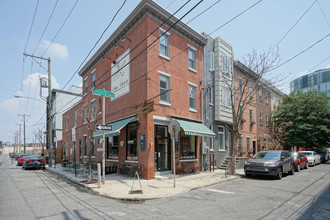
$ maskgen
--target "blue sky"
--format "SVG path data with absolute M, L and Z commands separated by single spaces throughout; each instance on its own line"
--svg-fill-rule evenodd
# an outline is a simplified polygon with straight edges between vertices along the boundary
M 71 85 L 80 85 L 82 81 L 77 74 L 69 81 L 103 32 L 124 0 L 80 0 L 77 4 L 75 0 L 58 0 L 55 10 L 43 37 L 42 35 L 57 0 L 39 1 L 30 35 L 29 33 L 38 0 L 1 0 L 0 5 L 0 56 L 2 67 L 0 71 L 3 80 L 0 96 L 0 141 L 14 141 L 14 133 L 19 128 L 17 124 L 22 123 L 22 117 L 18 116 L 26 113 L 26 139 L 27 143 L 33 142 L 33 132 L 38 129 L 45 129 L 45 106 L 40 98 L 39 83 L 39 75 L 47 75 L 46 71 L 28 57 L 23 60 L 23 52 L 51 58 L 52 86 L 61 90 L 68 83 L 64 89 Z M 245 55 L 256 49 L 261 52 L 266 51 L 283 37 L 313 3 L 312 7 L 279 44 L 281 63 L 295 56 L 330 33 L 330 1 L 326 0 L 294 0 L 263 0 L 252 8 L 212 34 L 215 39 L 218 35 L 233 46 L 235 59 L 242 60 Z M 277 85 L 283 92 L 288 92 L 288 86 L 290 81 L 298 76 L 320 69 L 330 67 L 330 37 L 327 37 L 309 50 L 272 72 L 272 76 L 287 77 L 284 83 Z M 209 10 L 188 24 L 197 31 L 210 33 L 259 0 L 222 0 Z M 128 0 L 93 51 L 96 51 L 121 23 L 140 1 L 136 0 Z M 175 12 L 187 0 L 156 0 L 157 3 L 171 12 Z M 186 23 L 218 0 L 204 0 L 198 7 L 182 20 Z M 178 13 L 176 17 L 180 17 L 200 0 L 191 0 L 187 6 Z M 14 94 L 18 94 L 41 100 L 14 98 Z M 47 62 L 43 61 L 42 65 L 47 69 Z M 69 17 L 67 15 L 76 3 Z M 66 18 L 67 19 L 61 30 L 59 30 Z M 57 32 L 54 42 L 49 46 Z M 42 95 L 48 95 L 46 89 Z M 44 52 L 49 45 L 48 50 Z

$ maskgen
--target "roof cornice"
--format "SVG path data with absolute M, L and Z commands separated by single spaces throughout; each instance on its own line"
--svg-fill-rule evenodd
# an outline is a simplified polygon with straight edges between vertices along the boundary
M 172 14 L 153 1 L 151 0 L 142 0 L 137 6 L 127 17 L 121 24 L 105 42 L 94 54 L 79 71 L 78 74 L 83 77 L 98 61 L 98 60 L 102 58 L 120 38 L 124 34 L 130 31 L 131 28 L 139 22 L 145 16 L 149 16 L 154 19 L 157 18 L 163 21 L 169 18 Z M 193 41 L 202 46 L 206 45 L 207 39 L 189 26 L 181 21 L 179 21 L 172 29 L 176 30 Z M 170 26 L 179 20 L 179 19 L 174 16 L 167 21 L 166 25 Z

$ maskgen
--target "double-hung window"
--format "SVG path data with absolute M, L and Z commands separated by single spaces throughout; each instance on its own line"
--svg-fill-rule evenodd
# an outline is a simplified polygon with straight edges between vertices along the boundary
M 87 156 L 87 135 L 84 135 L 83 139 L 84 149 L 84 156 Z
M 77 111 L 74 111 L 74 127 L 77 127 Z
M 223 87 L 222 90 L 222 95 L 221 104 L 225 106 L 230 107 L 231 105 L 231 94 L 229 89 Z
M 212 105 L 213 105 L 214 101 L 213 103 L 214 97 L 214 91 L 213 86 L 208 86 L 208 90 L 209 94 L 208 93 L 209 97 L 208 95 L 209 100 L 209 104 Z
M 92 76 L 91 79 L 92 77 L 91 81 L 92 79 L 91 85 L 92 89 L 95 88 L 95 69 L 92 73 Z
M 253 109 L 249 109 L 249 113 L 250 123 L 254 122 L 253 121 Z
M 242 93 L 243 93 L 243 82 L 242 78 L 239 78 L 239 92 Z
M 261 89 L 259 91 L 259 97 L 261 103 L 263 99 L 263 93 Z
M 219 137 L 218 142 L 219 146 L 219 150 L 225 150 L 225 138 L 224 127 L 220 126 L 218 128 L 218 133 Z
M 209 70 L 212 71 L 214 70 L 214 53 L 213 52 L 209 52 L 208 56 Z
M 68 116 L 66 116 L 65 121 L 65 130 L 68 131 Z
M 87 108 L 86 104 L 83 108 L 83 123 L 86 124 L 87 122 Z
M 243 151 L 243 138 L 241 135 L 239 138 L 239 152 Z
M 91 121 L 94 121 L 95 119 L 95 100 L 92 100 L 91 103 Z
M 246 140 L 247 144 L 246 142 L 247 147 L 247 151 L 250 150 L 250 137 L 246 137 Z
M 260 124 L 262 127 L 263 123 L 263 115 L 264 114 L 260 113 Z
M 266 115 L 266 126 L 269 126 L 269 117 L 270 116 Z
M 268 106 L 269 102 L 269 97 L 267 93 L 265 95 L 265 102 Z
M 249 84 L 249 91 L 250 99 L 254 98 L 253 97 L 253 90 L 251 84 Z
M 189 110 L 197 111 L 196 110 L 196 88 L 197 86 L 191 83 L 189 83 Z
M 209 137 L 210 141 L 210 150 L 214 150 L 214 141 L 213 137 Z M 212 132 L 213 130 L 213 125 L 211 125 L 213 124 L 209 125 L 209 128 Z
M 169 74 L 161 73 L 159 74 L 159 78 L 160 96 L 160 103 L 165 104 L 169 104 L 170 102 L 170 95 L 169 91 L 170 87 L 170 76 Z
M 168 32 L 164 32 L 166 31 L 162 29 L 159 30 L 160 42 L 160 55 L 165 57 L 168 58 L 169 58 L 169 38 L 170 34 Z
M 87 94 L 88 84 L 87 78 L 85 78 L 84 81 L 84 95 Z
M 224 55 L 222 57 L 222 70 L 224 73 L 228 73 L 229 72 L 228 69 L 229 71 L 228 64 L 228 57 Z
M 189 69 L 191 69 L 195 71 L 196 71 L 196 49 L 188 45 L 188 51 L 189 65 Z

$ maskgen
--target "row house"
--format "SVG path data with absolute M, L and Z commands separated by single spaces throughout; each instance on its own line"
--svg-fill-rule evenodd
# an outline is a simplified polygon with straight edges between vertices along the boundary
M 242 121 L 239 126 L 239 132 L 241 135 L 239 139 L 239 152 L 241 156 L 247 156 L 248 151 L 250 155 L 262 150 L 267 149 L 267 142 L 271 140 L 272 116 L 272 112 L 276 107 L 277 103 L 280 103 L 284 93 L 283 93 L 275 87 L 239 61 L 234 61 L 235 77 L 235 83 L 238 93 L 245 93 L 244 97 L 248 97 L 245 107 L 242 110 Z
M 203 146 L 204 160 L 209 161 L 209 155 L 214 155 L 214 163 L 218 169 L 226 158 L 232 154 L 232 132 L 233 120 L 231 102 L 231 94 L 230 89 L 232 88 L 233 70 L 233 49 L 231 45 L 221 38 L 217 37 L 214 39 L 206 33 L 201 34 L 208 39 L 207 44 L 204 48 L 204 84 L 203 97 L 204 103 L 202 111 L 205 125 L 216 134 L 215 138 L 210 137 L 204 138 Z M 213 156 L 211 162 L 213 164 Z
M 203 161 L 201 145 L 205 138 L 214 137 L 215 133 L 202 123 L 202 119 L 203 71 L 203 61 L 204 53 L 203 48 L 207 42 L 206 38 L 173 16 L 167 11 L 151 0 L 143 0 L 131 13 L 82 68 L 79 72 L 83 82 L 83 96 L 80 102 L 63 114 L 63 137 L 62 142 L 66 150 L 65 159 L 86 164 L 88 152 L 91 148 L 93 162 L 102 162 L 102 142 L 105 141 L 105 146 L 106 166 L 119 166 L 118 172 L 125 174 L 131 174 L 138 169 L 142 178 L 151 179 L 161 171 L 172 171 L 174 159 L 177 173 L 195 172 L 200 170 Z M 172 120 L 177 120 L 181 126 L 178 137 L 173 147 L 167 127 Z M 115 97 L 105 99 L 105 104 L 102 97 L 93 94 L 93 89 L 103 89 L 114 93 Z M 112 130 L 105 131 L 105 140 L 101 131 L 96 131 L 95 124 L 102 124 L 103 113 L 106 125 L 112 126 Z M 92 136 L 95 140 L 94 144 L 90 144 Z M 106 110 L 103 112 L 103 103 Z

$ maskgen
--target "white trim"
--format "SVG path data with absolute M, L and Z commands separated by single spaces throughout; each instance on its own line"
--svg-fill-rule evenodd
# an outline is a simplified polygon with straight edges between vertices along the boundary
M 166 35 L 170 35 L 171 34 L 167 31 L 159 27 L 159 30 L 163 31 L 164 32 L 165 32 Z
M 118 162 L 118 158 L 117 160 L 113 159 L 106 159 L 107 162 Z
M 170 118 L 162 116 L 153 115 L 153 119 L 155 120 L 166 121 L 170 122 L 172 120 Z
M 189 111 L 196 113 L 197 113 L 197 110 L 193 108 L 189 107 Z
M 165 59 L 169 61 L 170 61 L 170 57 L 168 57 L 162 54 L 159 54 L 160 57 Z
M 125 160 L 125 163 L 138 163 L 138 161 Z
M 161 100 L 160 99 L 159 104 L 169 106 L 170 106 L 172 105 L 168 102 Z
M 197 162 L 199 160 L 195 159 L 189 159 L 185 160 L 180 160 L 180 162 Z
M 169 77 L 170 79 L 171 75 L 170 74 L 160 71 L 158 71 L 158 73 L 166 77 Z
M 188 44 L 187 45 L 188 47 L 196 52 L 197 49 L 194 47 Z
M 189 70 L 195 73 L 197 73 L 197 70 L 190 67 L 188 67 Z
M 188 81 L 188 84 L 197 88 L 197 85 Z

